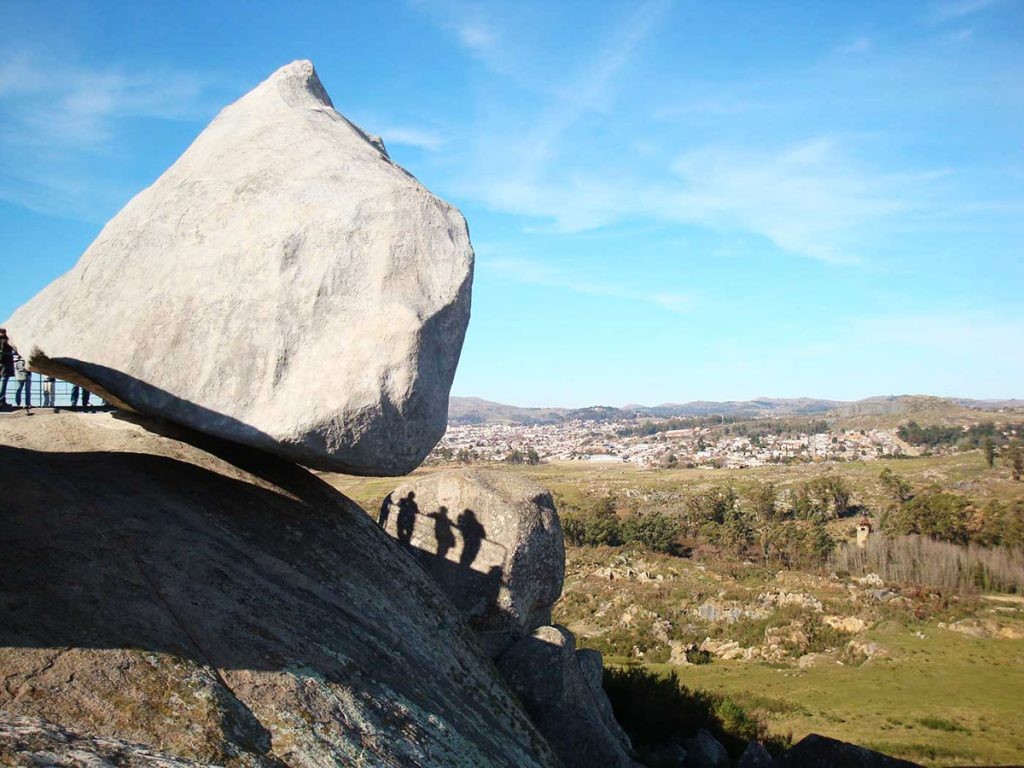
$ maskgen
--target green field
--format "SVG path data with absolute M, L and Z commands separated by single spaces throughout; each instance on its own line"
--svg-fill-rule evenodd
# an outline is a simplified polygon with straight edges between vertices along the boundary
M 825 665 L 804 670 L 788 667 L 723 661 L 678 669 L 683 684 L 725 694 L 765 721 L 773 734 L 792 734 L 795 741 L 812 731 L 931 765 L 1006 765 L 1024 763 L 1024 640 L 978 639 L 924 624 L 913 629 L 927 636 L 922 640 L 901 624 L 886 623 L 865 634 L 891 651 L 893 657 L 873 660 L 860 666 Z M 667 671 L 668 664 L 647 665 L 654 671 Z

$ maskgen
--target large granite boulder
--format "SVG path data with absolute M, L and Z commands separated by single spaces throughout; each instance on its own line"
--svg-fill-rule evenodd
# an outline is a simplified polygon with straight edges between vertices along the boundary
M 307 470 L 268 454 L 165 424 L 159 436 L 120 415 L 39 414 L 0 419 L 0 651 L 0 765 L 11 756 L 63 751 L 61 739 L 73 739 L 78 754 L 123 757 L 84 765 L 173 764 L 163 759 L 236 767 L 372 766 L 386 768 L 495 766 L 553 768 L 558 761 L 488 659 L 457 609 L 426 573 L 356 505 Z
M 380 509 L 379 524 L 417 557 L 420 563 L 465 614 L 489 656 L 495 657 L 535 628 L 551 622 L 551 608 L 560 595 L 564 581 L 565 553 L 561 528 L 550 492 L 534 482 L 510 473 L 476 469 L 442 471 L 405 481 L 386 497 Z
M 497 660 L 498 667 L 527 710 L 534 722 L 567 768 L 641 768 L 631 757 L 632 748 L 628 738 L 611 715 L 611 707 L 601 686 L 594 683 L 593 651 L 577 652 L 572 632 L 561 626 L 539 627 L 531 636 L 521 639 Z
M 134 198 L 105 227 L 73 268 L 15 313 L 6 325 L 14 344 L 29 357 L 30 368 L 84 385 L 113 404 L 275 453 L 311 467 L 360 474 L 405 474 L 417 466 L 445 432 L 448 397 L 469 316 L 473 255 L 464 218 L 389 159 L 381 144 L 337 113 L 309 61 L 288 64 L 220 114 L 157 181 Z

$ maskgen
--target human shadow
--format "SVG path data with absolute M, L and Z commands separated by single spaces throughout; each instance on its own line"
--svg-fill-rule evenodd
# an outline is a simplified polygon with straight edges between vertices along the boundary
M 471 567 L 479 552 L 482 544 L 486 537 L 486 530 L 471 509 L 464 509 L 457 519 L 457 526 L 463 539 L 463 548 L 461 552 L 459 562 L 461 566 L 466 568 Z
M 409 490 L 409 494 L 398 501 L 398 512 L 396 520 L 396 525 L 397 539 L 400 544 L 407 548 L 411 547 L 411 541 L 415 526 L 416 517 L 419 512 L 418 504 L 415 501 L 415 492 Z
M 448 507 L 441 505 L 432 512 L 422 513 L 414 491 L 410 491 L 396 503 L 398 512 L 393 525 L 385 528 L 399 544 L 410 553 L 469 620 L 471 628 L 484 633 L 490 628 L 485 624 L 493 618 L 492 606 L 497 605 L 503 579 L 505 551 L 500 545 L 487 542 L 485 529 L 471 509 L 464 509 L 453 522 Z M 493 551 L 481 562 L 480 553 L 488 543 Z M 460 539 L 463 545 L 456 560 L 452 554 Z M 381 504 L 394 506 L 390 493 Z M 390 512 L 384 519 L 390 519 Z
M 380 507 L 377 522 L 379 527 L 386 529 L 390 514 L 391 508 L 393 504 L 392 493 L 389 493 L 383 500 Z
M 442 506 L 435 512 L 426 515 L 434 520 L 434 536 L 436 547 L 436 555 L 440 558 L 446 558 L 448 551 L 455 546 L 456 542 L 452 522 L 448 516 L 448 511 L 446 507 Z

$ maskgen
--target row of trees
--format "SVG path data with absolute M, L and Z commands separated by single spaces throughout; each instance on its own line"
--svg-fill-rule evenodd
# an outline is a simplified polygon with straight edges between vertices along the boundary
M 983 504 L 976 503 L 959 494 L 949 492 L 935 486 L 917 490 L 905 478 L 886 468 L 879 476 L 888 503 L 880 515 L 880 529 L 891 536 L 910 535 L 922 535 L 936 540 L 960 544 L 973 543 L 986 546 L 1024 547 L 1024 501 L 1003 502 L 993 499 Z
M 755 557 L 763 562 L 796 567 L 820 566 L 836 544 L 826 530 L 826 522 L 849 515 L 851 492 L 843 478 L 827 474 L 809 480 L 790 492 L 782 493 L 771 483 L 758 484 L 741 493 L 731 485 L 716 486 L 693 495 L 672 513 L 650 512 L 620 518 L 616 511 L 616 500 L 610 496 L 600 499 L 595 506 L 587 510 L 562 506 L 562 523 L 566 541 L 577 546 L 617 546 L 636 542 L 656 551 L 677 553 L 685 542 L 689 546 L 709 545 L 739 557 Z

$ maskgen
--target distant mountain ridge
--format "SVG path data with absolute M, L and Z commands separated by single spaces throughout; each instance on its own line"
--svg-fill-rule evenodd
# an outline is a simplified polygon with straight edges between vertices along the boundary
M 1024 399 L 1000 399 L 982 400 L 963 398 L 946 398 L 922 395 L 872 396 L 855 402 L 812 398 L 776 398 L 762 397 L 746 401 L 694 401 L 683 403 L 666 403 L 654 406 L 631 404 L 622 407 L 594 406 L 585 408 L 525 407 L 504 404 L 473 397 L 450 397 L 449 425 L 503 423 L 524 425 L 555 424 L 573 420 L 604 421 L 646 417 L 657 418 L 699 417 L 721 415 L 742 418 L 752 418 L 760 416 L 807 416 L 831 414 L 839 416 L 905 415 L 967 409 L 982 411 L 1016 410 L 1024 409 Z

